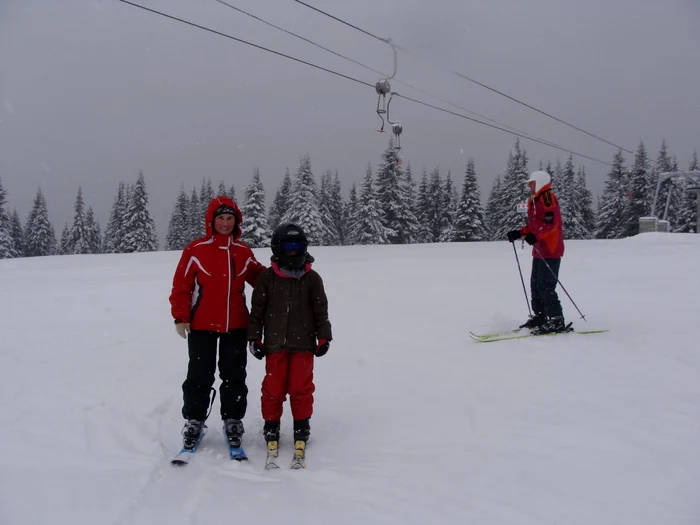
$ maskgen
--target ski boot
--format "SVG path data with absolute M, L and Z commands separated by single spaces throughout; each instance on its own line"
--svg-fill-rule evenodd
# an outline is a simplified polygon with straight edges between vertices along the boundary
M 265 421 L 263 429 L 263 435 L 266 442 L 279 441 L 280 433 L 280 421 Z
M 553 333 L 557 333 L 569 331 L 569 326 L 567 326 L 564 320 L 564 316 L 556 316 L 547 318 L 545 322 L 539 326 L 531 329 L 531 335 L 541 335 Z
M 200 439 L 205 428 L 204 422 L 202 421 L 191 419 L 186 420 L 186 421 L 182 431 L 183 439 L 183 450 L 194 450 L 196 447 Z
M 528 319 L 525 323 L 520 325 L 519 328 L 533 329 L 543 325 L 546 321 L 546 317 L 541 313 L 538 313 L 534 315 L 530 315 Z
M 305 418 L 307 419 L 294 420 L 294 441 L 300 441 L 300 440 L 305 442 L 309 440 L 310 434 L 310 418 Z
M 265 469 L 275 469 L 279 468 L 278 462 L 279 452 L 280 422 L 278 421 L 265 421 L 263 429 L 263 435 L 267 444 L 267 455 L 265 463 Z
M 310 436 L 310 425 L 309 418 L 294 421 L 294 429 L 295 451 L 291 466 L 292 469 L 301 469 L 306 467 L 305 455 L 307 442 Z
M 244 434 L 244 429 L 242 421 L 235 419 L 224 419 L 224 432 L 228 441 L 230 447 L 237 448 L 241 446 L 242 435 Z

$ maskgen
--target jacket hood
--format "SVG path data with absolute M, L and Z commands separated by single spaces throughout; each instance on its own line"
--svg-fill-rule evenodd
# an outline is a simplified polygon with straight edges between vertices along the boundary
M 226 196 L 219 196 L 214 198 L 213 198 L 209 204 L 205 217 L 205 221 L 206 237 L 208 238 L 213 236 L 214 232 L 213 225 L 214 213 L 219 206 L 224 205 L 232 208 L 235 210 L 236 224 L 231 236 L 235 240 L 239 238 L 241 234 L 241 229 L 242 215 L 237 205 L 233 200 Z
M 271 257 L 271 267 L 276 274 L 284 278 L 294 278 L 299 279 L 309 272 L 312 268 L 312 265 L 315 259 L 312 255 L 307 252 L 304 264 L 301 268 L 292 269 L 285 267 L 281 267 L 279 258 L 273 254 Z

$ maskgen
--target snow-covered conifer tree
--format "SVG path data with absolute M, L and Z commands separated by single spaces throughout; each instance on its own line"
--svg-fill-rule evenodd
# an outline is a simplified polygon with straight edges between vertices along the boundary
M 253 248 L 257 248 L 269 246 L 271 233 L 267 219 L 266 208 L 266 201 L 264 188 L 260 178 L 259 168 L 255 167 L 253 172 L 253 176 L 251 181 L 245 189 L 244 199 L 244 203 L 241 210 L 243 217 L 241 239 Z
M 190 225 L 190 202 L 184 188 L 184 184 L 182 184 L 169 222 L 164 250 L 168 251 L 177 250 L 182 250 L 194 239 L 190 237 L 191 230 Z
M 573 192 L 574 212 L 574 219 L 572 227 L 569 233 L 569 238 L 574 239 L 591 239 L 595 231 L 595 218 L 592 201 L 592 194 L 587 185 L 585 167 L 580 167 L 577 172 L 575 180 Z
M 355 244 L 367 245 L 376 244 L 388 244 L 387 232 L 383 224 L 381 207 L 376 197 L 372 172 L 371 168 L 369 165 L 357 200 L 357 212 L 351 236 Z
M 81 187 L 79 187 L 74 206 L 74 214 L 66 249 L 66 253 L 71 254 L 90 254 L 90 240 L 86 220 L 85 206 Z
M 124 233 L 123 226 L 127 211 L 126 188 L 124 182 L 119 182 L 117 195 L 114 201 L 105 231 L 102 246 L 102 253 L 121 253 Z
M 423 168 L 416 198 L 416 213 L 417 221 L 416 242 L 421 243 L 429 243 L 434 242 L 432 230 L 432 218 L 434 214 L 433 204 L 430 197 L 429 190 L 429 186 L 427 170 Z
M 49 219 L 46 202 L 41 188 L 39 188 L 34 200 L 32 209 L 27 220 L 25 227 L 25 256 L 29 257 L 53 255 L 57 253 L 57 243 L 54 229 Z
M 623 234 L 625 210 L 628 200 L 626 196 L 628 181 L 628 171 L 625 166 L 625 163 L 621 149 L 615 155 L 613 161 L 613 165 L 607 176 L 604 190 L 599 202 L 599 206 L 596 231 L 596 238 L 601 239 L 613 239 L 622 237 Z
M 20 219 L 16 209 L 14 209 L 10 219 L 10 230 L 13 241 L 15 253 L 15 257 L 21 257 L 25 256 L 24 237 L 23 231 Z
M 382 156 L 382 161 L 378 168 L 375 182 L 376 186 L 376 198 L 380 206 L 382 219 L 389 243 L 396 244 L 405 244 L 411 241 L 411 226 L 415 221 L 415 217 L 409 203 L 403 170 L 401 166 L 401 160 L 396 149 L 392 138 Z
M 310 245 L 319 245 L 326 234 L 326 229 L 319 210 L 317 187 L 311 168 L 310 156 L 306 155 L 301 158 L 300 164 L 297 170 L 290 195 L 289 206 L 283 218 L 283 222 L 291 222 L 300 226 L 305 232 Z
M 201 210 L 199 198 L 196 188 L 193 188 L 190 199 L 190 206 L 188 215 L 189 233 L 188 237 L 192 240 L 204 237 L 205 233 L 205 218 L 201 216 Z
M 158 248 L 158 242 L 154 222 L 148 209 L 148 194 L 143 173 L 140 171 L 130 199 L 127 216 L 124 225 L 123 251 L 126 253 L 156 251 Z
M 639 219 L 649 215 L 651 206 L 650 198 L 653 194 L 651 187 L 651 181 L 650 166 L 645 146 L 641 141 L 635 155 L 635 159 L 628 180 L 628 185 L 626 189 L 626 200 L 625 213 L 621 220 L 621 236 L 625 237 L 635 235 L 639 232 Z
M 356 184 L 353 183 L 350 190 L 348 202 L 343 207 L 343 219 L 345 226 L 345 244 L 350 245 L 357 244 L 355 236 L 357 232 L 357 228 L 355 227 L 357 220 L 357 215 L 358 201 Z
M 0 178 L 0 259 L 13 258 L 17 256 L 14 240 L 12 236 L 12 226 L 10 216 L 6 208 L 7 200 L 7 194 L 2 185 L 2 181 Z
M 88 253 L 95 254 L 99 254 L 101 251 L 102 238 L 101 229 L 99 223 L 95 217 L 94 212 L 92 207 L 88 207 L 86 214 L 85 221 L 88 245 Z
M 289 198 L 292 187 L 292 181 L 289 173 L 289 169 L 287 168 L 281 185 L 277 190 L 269 212 L 268 221 L 271 229 L 274 230 L 281 222 L 289 207 Z
M 487 234 L 484 219 L 484 213 L 481 201 L 480 191 L 478 186 L 475 169 L 475 163 L 473 158 L 469 158 L 466 167 L 461 196 L 458 202 L 454 218 L 452 240 L 456 242 L 473 241 L 481 241 L 486 240 Z

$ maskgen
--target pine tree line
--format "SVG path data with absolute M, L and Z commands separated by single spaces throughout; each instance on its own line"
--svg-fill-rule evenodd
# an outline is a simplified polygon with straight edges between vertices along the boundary
M 519 227 L 525 222 L 524 207 L 528 197 L 525 181 L 530 170 L 527 153 L 517 140 L 508 155 L 504 172 L 496 176 L 484 209 L 481 200 L 474 159 L 468 159 L 460 182 L 455 182 L 450 171 L 443 175 L 437 167 L 430 172 L 424 167 L 418 180 L 414 179 L 410 163 L 405 167 L 391 141 L 375 171 L 369 164 L 362 182 L 351 186 L 348 199 L 344 199 L 338 172 L 325 171 L 317 184 L 309 156 L 303 156 L 294 175 L 287 169 L 268 211 L 266 207 L 266 194 L 257 167 L 239 202 L 243 215 L 242 238 L 253 247 L 266 247 L 274 227 L 284 221 L 298 222 L 305 229 L 312 243 L 318 245 L 397 244 L 502 240 L 508 230 Z M 670 156 L 665 140 L 655 161 L 650 160 L 644 143 L 640 142 L 632 166 L 627 168 L 621 150 L 615 154 L 594 214 L 592 194 L 587 187 L 585 168 L 575 166 L 571 154 L 565 161 L 538 167 L 551 174 L 553 188 L 561 207 L 566 239 L 613 239 L 637 234 L 639 217 L 650 215 L 663 216 L 668 199 L 668 218 L 673 232 L 697 232 L 697 197 L 686 180 L 665 180 L 661 185 L 655 211 L 651 209 L 660 172 L 679 170 L 677 159 Z M 123 253 L 158 250 L 154 224 L 148 209 L 148 197 L 144 175 L 140 172 L 134 184 L 119 183 L 115 200 L 103 235 L 92 208 L 85 203 L 82 189 L 78 188 L 71 225 L 66 222 L 58 242 L 49 217 L 44 193 L 38 190 L 24 227 L 16 210 L 9 212 L 6 193 L 0 180 L 0 258 L 65 254 Z M 227 195 L 236 201 L 236 189 L 220 181 L 216 192 L 211 181 L 203 179 L 200 188 L 187 193 L 183 184 L 177 197 L 169 224 L 164 249 L 180 250 L 191 241 L 204 235 L 204 218 L 209 201 L 216 195 Z M 687 170 L 700 170 L 696 151 Z
M 79 190 L 74 209 L 73 223 L 69 230 L 67 224 L 64 228 L 59 245 L 59 254 L 100 253 L 128 253 L 154 251 L 158 250 L 158 243 L 155 225 L 148 208 L 148 194 L 143 172 L 139 172 L 136 182 L 132 184 L 119 183 L 115 200 L 112 207 L 104 235 L 101 234 L 99 223 L 94 219 L 92 208 L 88 209 L 87 213 L 83 213 L 82 192 Z
M 309 155 L 302 156 L 294 177 L 287 169 L 280 186 L 276 192 L 269 210 L 265 211 L 265 193 L 257 167 L 240 205 L 243 214 L 242 239 L 254 247 L 268 246 L 272 230 L 282 222 L 294 222 L 303 227 L 312 244 L 328 246 L 358 244 L 405 244 L 423 242 L 477 241 L 487 239 L 483 213 L 473 158 L 467 162 L 461 193 L 456 189 L 450 172 L 444 179 L 437 169 L 432 172 L 429 184 L 425 169 L 420 187 L 417 193 L 410 165 L 404 169 L 396 148 L 391 141 L 375 173 L 369 165 L 359 189 L 353 184 L 348 201 L 343 200 L 341 183 L 337 172 L 326 171 L 321 175 L 319 184 L 313 174 Z M 177 231 L 186 231 L 188 208 L 182 188 L 170 221 L 173 240 Z M 180 249 L 181 244 L 169 241 L 167 248 Z M 180 243 L 186 243 L 187 239 L 180 239 Z
M 181 250 L 192 241 L 205 236 L 205 218 L 207 209 L 211 200 L 217 196 L 227 196 L 235 202 L 237 200 L 234 184 L 227 188 L 223 181 L 219 182 L 218 190 L 214 193 L 212 181 L 208 179 L 203 179 L 198 192 L 194 187 L 189 195 L 182 184 L 169 222 L 164 249 L 167 251 L 172 250 Z
M 47 204 L 43 191 L 39 188 L 34 199 L 32 208 L 23 228 L 16 209 L 10 216 L 6 211 L 7 196 L 0 178 L 0 258 L 45 256 L 54 255 L 111 253 L 125 253 L 158 250 L 158 244 L 154 223 L 148 210 L 148 195 L 143 173 L 139 173 L 136 183 L 132 185 L 119 184 L 117 195 L 104 235 L 92 207 L 85 204 L 82 188 L 78 188 L 73 210 L 73 218 L 71 224 L 66 223 L 58 242 L 54 228 L 49 219 Z
M 490 240 L 501 240 L 505 238 L 508 231 L 519 228 L 526 222 L 527 201 L 530 195 L 526 182 L 531 172 L 527 153 L 520 145 L 518 139 L 509 155 L 504 173 L 496 177 L 486 205 L 486 223 Z M 585 169 L 580 166 L 577 170 L 570 154 L 563 167 L 559 159 L 553 168 L 550 162 L 545 168 L 541 164 L 538 169 L 549 173 L 553 190 L 560 205 L 565 239 L 591 239 L 595 232 L 595 217 L 592 201 L 592 194 L 587 186 Z
M 599 198 L 599 211 L 596 227 L 596 239 L 612 239 L 635 235 L 639 230 L 639 219 L 651 215 L 662 218 L 665 214 L 670 226 L 670 231 L 685 233 L 697 233 L 697 193 L 688 190 L 694 185 L 686 179 L 666 179 L 661 183 L 655 209 L 652 210 L 660 173 L 680 170 L 677 160 L 669 155 L 667 145 L 664 139 L 655 162 L 650 161 L 644 143 L 640 142 L 631 168 L 627 168 L 621 151 L 614 156 L 612 168 L 607 176 L 603 193 Z M 687 171 L 700 171 L 697 152 L 694 153 Z
M 689 190 L 693 183 L 685 179 L 667 179 L 662 182 L 657 200 L 656 208 L 652 211 L 659 173 L 680 170 L 677 160 L 669 155 L 667 146 L 664 140 L 655 162 L 650 161 L 644 143 L 640 142 L 631 168 L 627 168 L 621 150 L 615 154 L 611 168 L 607 175 L 603 192 L 598 198 L 597 213 L 594 213 L 592 192 L 587 188 L 585 168 L 575 168 L 571 154 L 564 165 L 557 159 L 555 166 L 539 167 L 551 175 L 553 191 L 557 196 L 561 208 L 565 239 L 613 239 L 636 235 L 639 230 L 639 218 L 651 215 L 663 218 L 668 203 L 667 217 L 672 232 L 697 232 L 697 193 Z M 523 182 L 528 170 L 526 153 L 516 141 L 514 150 L 510 153 L 505 171 L 495 179 L 486 207 L 486 224 L 490 239 L 497 240 L 504 238 L 506 231 L 519 227 L 525 219 L 517 213 L 518 203 L 525 203 L 528 195 Z M 698 171 L 700 167 L 696 151 L 687 171 Z

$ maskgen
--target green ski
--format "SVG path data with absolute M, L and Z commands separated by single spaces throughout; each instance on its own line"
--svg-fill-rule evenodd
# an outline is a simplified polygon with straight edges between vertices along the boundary
M 495 334 L 485 334 L 480 336 L 470 333 L 470 337 L 477 343 L 483 343 L 517 339 L 563 335 L 571 333 L 572 334 L 584 335 L 604 333 L 609 331 L 606 329 L 599 330 L 595 330 L 577 331 L 573 330 L 569 331 L 540 334 L 512 334 L 508 335 L 507 333 Z

